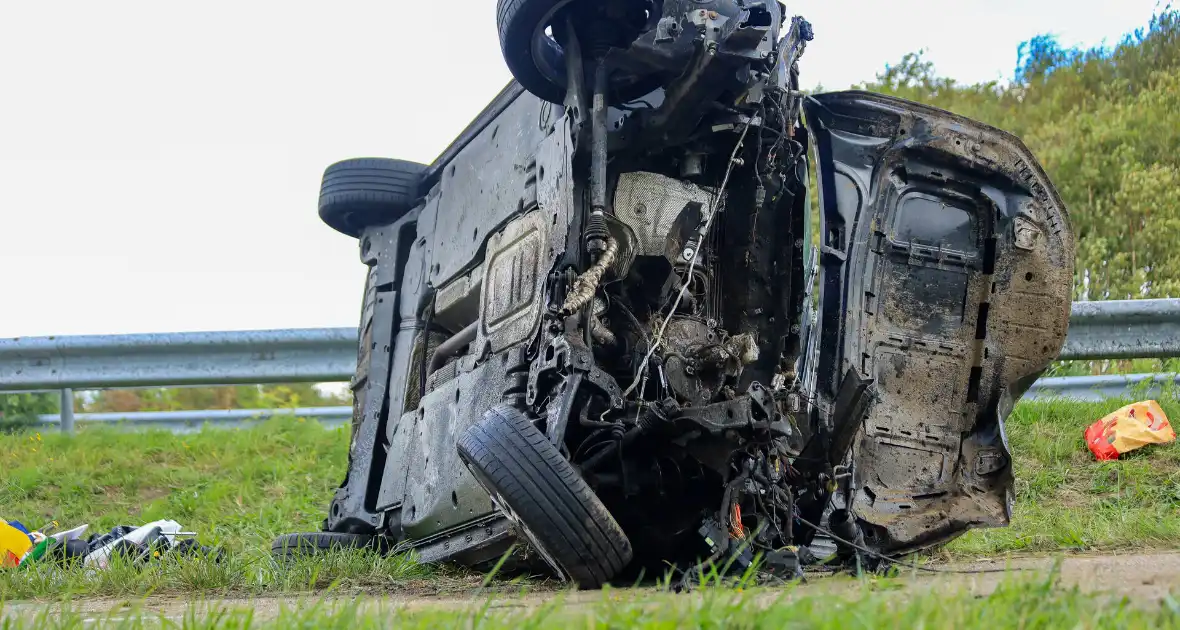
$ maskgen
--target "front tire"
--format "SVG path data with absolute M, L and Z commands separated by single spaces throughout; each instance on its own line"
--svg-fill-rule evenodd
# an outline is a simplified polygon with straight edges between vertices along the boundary
M 482 420 L 467 430 L 457 445 L 459 455 L 498 506 L 517 526 L 529 541 L 554 569 L 583 588 L 599 588 L 616 576 L 631 562 L 633 551 L 630 542 L 614 518 L 569 462 L 525 414 L 509 405 L 500 405 L 487 412 Z

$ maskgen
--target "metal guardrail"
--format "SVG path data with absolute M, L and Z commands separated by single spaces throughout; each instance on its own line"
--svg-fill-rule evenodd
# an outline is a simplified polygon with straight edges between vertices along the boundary
M 1131 393 L 1143 397 L 1157 397 L 1166 391 L 1175 392 L 1180 384 L 1180 375 L 1172 374 L 1135 374 L 1131 375 L 1117 375 L 1062 377 L 1045 378 L 1035 382 L 1023 399 L 1038 400 L 1050 400 L 1056 398 L 1061 398 L 1086 402 L 1100 402 L 1107 399 L 1123 397 Z
M 1069 334 L 1061 356 L 1063 360 L 1154 358 L 1167 358 L 1180 357 L 1180 299 L 1159 299 L 1073 303 Z
M 348 381 L 354 373 L 357 353 L 357 331 L 349 328 L 100 336 L 32 337 L 0 340 L 0 392 L 62 390 L 61 430 L 71 432 L 75 421 L 112 422 L 115 415 L 121 420 L 179 426 L 201 422 L 231 423 L 275 415 L 275 411 L 250 410 L 124 414 L 73 414 L 73 390 L 130 387 Z M 1180 357 L 1180 299 L 1074 303 L 1068 340 L 1060 357 L 1065 360 Z M 1032 398 L 1056 395 L 1092 400 L 1154 376 L 1144 375 L 1129 377 L 1079 377 L 1041 380 L 1029 393 Z M 322 409 L 306 417 L 346 419 L 352 410 L 344 406 L 321 415 Z
M 0 340 L 0 391 L 119 388 L 124 387 L 252 384 L 260 383 L 349 381 L 355 369 L 357 353 L 357 330 L 352 328 L 95 336 L 30 337 Z
M 317 421 L 324 426 L 337 427 L 347 425 L 352 420 L 353 408 L 346 406 L 284 409 L 103 413 L 89 413 L 73 414 L 77 421 L 92 423 L 133 423 L 138 427 L 159 427 L 174 430 L 198 430 L 205 425 L 239 427 L 277 417 L 303 418 Z M 1024 398 L 1034 400 L 1047 400 L 1062 398 L 1086 402 L 1097 402 L 1122 396 L 1131 391 L 1143 396 L 1157 396 L 1166 389 L 1180 388 L 1180 375 L 1137 374 L 1133 375 L 1067 377 L 1044 378 L 1034 384 Z M 60 425 L 65 421 L 55 413 L 39 416 L 41 423 L 48 425 Z

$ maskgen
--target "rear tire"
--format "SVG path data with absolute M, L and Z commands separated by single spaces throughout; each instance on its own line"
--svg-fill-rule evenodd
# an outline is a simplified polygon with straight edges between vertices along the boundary
M 356 158 L 335 163 L 325 170 L 319 198 L 319 216 L 330 227 L 349 236 L 358 237 L 365 228 L 392 223 L 411 210 L 419 198 L 418 189 L 421 178 L 428 167 L 414 162 L 382 158 Z
M 630 542 L 614 518 L 569 462 L 527 416 L 509 405 L 500 405 L 487 412 L 482 420 L 467 430 L 458 444 L 458 454 L 498 505 L 553 568 L 582 588 L 599 588 L 616 576 L 630 563 L 633 553 Z

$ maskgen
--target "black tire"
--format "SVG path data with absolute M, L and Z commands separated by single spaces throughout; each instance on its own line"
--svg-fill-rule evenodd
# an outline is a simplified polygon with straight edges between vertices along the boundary
M 392 541 L 386 537 L 369 535 L 328 532 L 316 532 L 312 533 L 296 533 L 279 536 L 272 544 L 272 557 L 282 560 L 315 555 L 325 552 L 356 549 L 368 549 L 383 554 L 388 553 L 392 548 Z
M 614 518 L 573 467 L 526 415 L 509 405 L 500 405 L 487 412 L 482 420 L 467 430 L 458 443 L 458 454 L 499 506 L 551 565 L 582 588 L 599 588 L 616 576 L 630 563 L 633 553 L 630 542 Z
M 558 104 L 564 104 L 567 88 L 566 60 L 563 49 L 551 37 L 539 37 L 534 48 L 534 40 L 556 11 L 576 0 L 497 0 L 497 25 L 502 54 L 512 74 L 525 90 L 546 101 Z M 648 94 L 660 84 L 655 77 L 641 77 L 625 82 L 611 80 L 611 102 L 627 102 Z M 646 4 L 645 0 L 634 0 L 636 4 Z M 596 2 L 599 0 L 582 0 Z
M 385 225 L 395 221 L 413 208 L 419 198 L 418 189 L 422 176 L 428 167 L 414 162 L 382 158 L 356 158 L 334 163 L 325 170 L 319 198 L 319 216 L 330 227 L 349 236 L 357 237 L 365 228 L 377 225 Z

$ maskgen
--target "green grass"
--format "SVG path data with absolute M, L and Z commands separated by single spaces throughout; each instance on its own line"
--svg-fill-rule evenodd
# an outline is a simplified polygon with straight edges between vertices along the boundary
M 140 524 L 167 517 L 200 534 L 202 542 L 236 548 L 265 545 L 279 532 L 318 530 L 333 491 L 342 479 L 347 463 L 348 434 L 343 430 L 326 430 L 315 423 L 279 418 L 253 428 L 237 430 L 210 430 L 181 436 L 162 431 L 135 433 L 100 427 L 85 427 L 72 439 L 53 432 L 0 435 L 0 517 L 19 520 L 33 528 L 56 519 L 65 528 L 89 522 L 92 532 L 123 524 Z
M 218 563 L 205 558 L 169 558 L 144 566 L 137 566 L 114 559 L 108 569 L 94 572 L 81 569 L 62 570 L 53 565 L 43 564 L 20 570 L 0 571 L 0 600 L 47 599 L 67 599 L 74 596 L 134 597 L 202 594 L 212 596 L 243 595 L 272 595 L 305 592 L 341 591 L 350 592 L 401 592 L 443 591 L 465 585 L 458 573 L 418 564 L 406 556 L 383 557 L 369 552 L 338 552 L 281 563 L 273 561 L 263 549 L 237 551 Z
M 1180 548 L 1180 444 L 1150 446 L 1123 456 L 1118 462 L 1097 462 L 1084 444 L 1083 431 L 1089 424 L 1124 405 L 1126 401 L 1110 401 L 1098 404 L 1057 401 L 1020 404 L 1006 423 L 1011 447 L 1015 455 L 1016 497 L 1013 522 L 1009 528 L 973 531 L 948 545 L 945 551 L 954 556 L 973 556 L 1025 551 L 1040 552 L 1063 549 L 1090 550 L 1154 550 Z M 1160 400 L 1169 418 L 1180 422 L 1180 402 Z
M 975 596 L 966 591 L 930 591 L 903 595 L 887 580 L 865 580 L 848 585 L 842 594 L 806 595 L 789 588 L 772 591 L 757 589 L 710 589 L 690 595 L 606 591 L 581 600 L 564 592 L 524 606 L 478 598 L 462 605 L 407 608 L 386 600 L 321 600 L 287 604 L 272 612 L 213 604 L 193 606 L 179 616 L 133 609 L 97 614 L 84 614 L 66 605 L 33 612 L 0 608 L 0 617 L 9 616 L 4 628 L 139 628 L 155 626 L 198 629 L 229 628 L 478 628 L 482 630 L 548 628 L 638 628 L 658 630 L 681 628 L 799 628 L 826 629 L 861 628 L 954 628 L 958 630 L 1006 628 L 1039 629 L 1180 628 L 1180 605 L 1172 598 L 1148 605 L 1057 588 L 1053 579 L 1008 581 L 987 596 Z
M 405 558 L 379 558 L 365 554 L 342 554 L 280 566 L 269 560 L 269 545 L 277 534 L 318 529 L 333 492 L 347 465 L 347 431 L 327 430 L 314 423 L 277 419 L 253 428 L 175 435 L 165 432 L 132 433 L 88 426 L 72 438 L 46 433 L 0 435 L 0 517 L 20 520 L 33 528 L 54 519 L 66 527 L 89 522 L 94 532 L 168 517 L 198 533 L 202 544 L 223 546 L 228 555 L 221 565 L 195 559 L 161 562 L 144 569 L 120 565 L 102 573 L 62 572 L 44 565 L 29 571 L 0 571 L 0 599 L 55 598 L 65 594 L 119 596 L 180 593 L 259 594 L 317 591 L 330 587 L 347 590 L 436 590 L 477 583 L 457 572 L 420 566 Z M 1007 423 L 1011 444 L 1016 455 L 1017 499 L 1011 528 L 970 532 L 941 551 L 945 558 L 961 558 L 1059 550 L 1180 549 L 1180 446 L 1152 446 L 1116 462 L 1096 463 L 1082 441 L 1083 428 L 1123 403 L 1084 404 L 1059 401 L 1021 404 Z M 1180 419 L 1180 403 L 1162 402 L 1171 418 Z
M 88 426 L 71 439 L 53 432 L 0 436 L 0 516 L 35 528 L 56 519 L 64 529 L 88 522 L 95 533 L 123 524 L 136 525 L 160 519 L 173 519 L 197 534 L 201 544 L 220 546 L 227 552 L 220 564 L 202 558 L 165 560 L 143 568 L 116 563 L 106 572 L 62 571 L 46 564 L 19 571 L 0 570 L 0 599 L 57 597 L 65 594 L 119 596 L 177 593 L 260 593 L 323 589 L 329 587 L 387 590 L 449 575 L 402 557 L 382 558 L 366 553 L 341 553 L 279 566 L 269 558 L 270 545 L 277 534 L 319 530 L 329 500 L 347 465 L 347 433 L 343 429 L 327 430 L 314 423 L 277 418 L 262 425 L 243 430 L 212 430 L 180 436 L 162 431 L 135 433 Z

